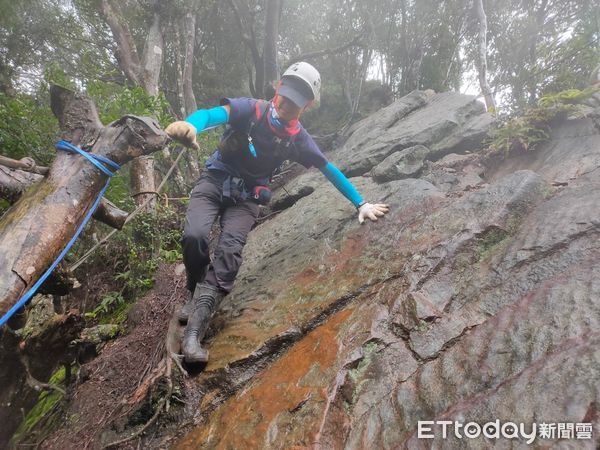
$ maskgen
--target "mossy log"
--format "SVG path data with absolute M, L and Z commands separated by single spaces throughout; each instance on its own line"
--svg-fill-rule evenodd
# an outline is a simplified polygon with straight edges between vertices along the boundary
M 43 175 L 13 168 L 3 167 L 3 161 L 0 161 L 0 199 L 5 199 L 11 204 L 15 203 L 33 184 L 43 179 Z M 117 229 L 122 228 L 129 213 L 120 209 L 106 198 L 103 198 L 100 202 L 97 209 L 93 214 L 93 218 L 110 226 Z M 44 167 L 38 167 L 38 169 L 48 169 Z

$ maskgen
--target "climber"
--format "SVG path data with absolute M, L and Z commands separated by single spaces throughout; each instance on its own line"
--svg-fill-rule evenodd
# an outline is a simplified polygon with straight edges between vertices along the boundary
M 299 122 L 300 114 L 319 100 L 321 82 L 319 72 L 307 62 L 298 62 L 289 67 L 279 81 L 274 97 L 270 102 L 247 98 L 225 98 L 217 108 L 197 110 L 185 120 L 171 123 L 166 129 L 168 135 L 188 146 L 197 148 L 196 133 L 223 124 L 228 124 L 217 150 L 206 162 L 206 168 L 192 191 L 186 214 L 182 243 L 184 261 L 191 298 L 178 313 L 180 321 L 187 324 L 181 344 L 186 363 L 208 362 L 208 351 L 202 347 L 201 343 L 212 315 L 225 295 L 230 292 L 242 261 L 242 252 L 248 233 L 257 219 L 260 204 L 266 204 L 270 198 L 268 185 L 273 172 L 286 160 L 296 161 L 307 168 L 317 167 L 357 209 L 359 222 L 363 223 L 366 218 L 374 221 L 389 211 L 386 204 L 372 204 L 365 201 L 352 184 L 322 153 L 312 138 Z M 209 234 L 216 216 L 220 216 L 221 234 L 211 263 L 209 253 Z

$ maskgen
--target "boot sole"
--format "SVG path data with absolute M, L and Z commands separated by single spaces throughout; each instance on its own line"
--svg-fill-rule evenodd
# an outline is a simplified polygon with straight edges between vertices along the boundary
M 193 358 L 186 356 L 184 357 L 184 361 L 188 364 L 194 364 L 203 363 L 207 363 L 209 359 L 209 355 L 208 350 L 205 358 Z

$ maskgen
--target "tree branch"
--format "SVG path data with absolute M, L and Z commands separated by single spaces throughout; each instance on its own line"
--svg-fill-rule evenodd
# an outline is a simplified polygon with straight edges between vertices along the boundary
M 361 33 L 353 38 L 352 40 L 340 46 L 307 53 L 294 57 L 288 61 L 287 66 L 299 61 L 303 61 L 310 60 L 334 54 L 338 54 L 351 47 L 361 45 L 360 41 L 365 35 L 365 33 Z
M 105 19 L 110 28 L 117 45 L 117 50 L 115 56 L 121 69 L 130 80 L 137 85 L 141 84 L 140 73 L 140 61 L 136 47 L 132 36 L 127 26 L 123 24 L 122 15 L 118 9 L 118 6 L 114 9 L 109 0 L 101 0 L 101 9 Z

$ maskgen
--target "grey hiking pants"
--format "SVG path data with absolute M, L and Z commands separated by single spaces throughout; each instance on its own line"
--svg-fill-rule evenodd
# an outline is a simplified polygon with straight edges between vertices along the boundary
M 227 197 L 223 197 L 223 182 L 229 177 L 225 172 L 205 169 L 192 192 L 186 214 L 184 229 L 182 238 L 183 258 L 187 273 L 187 288 L 193 292 L 197 283 L 203 281 L 213 286 L 218 287 L 227 292 L 231 291 L 237 274 L 242 262 L 242 251 L 248 234 L 255 222 L 259 211 L 259 205 L 252 200 L 234 201 Z M 209 234 L 216 217 L 220 216 L 221 235 L 215 249 L 212 262 L 209 254 Z

